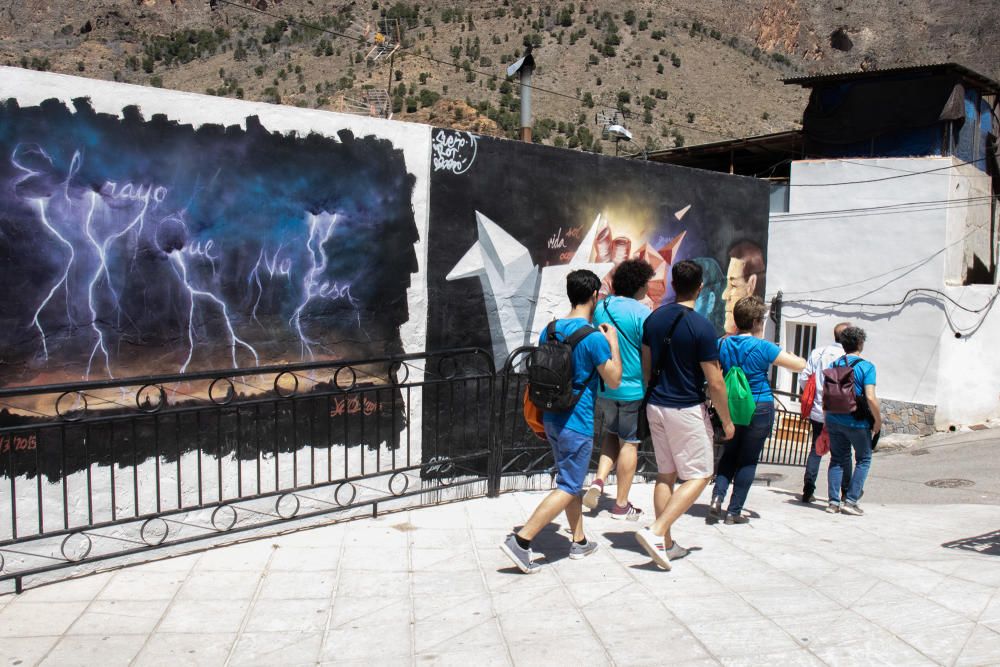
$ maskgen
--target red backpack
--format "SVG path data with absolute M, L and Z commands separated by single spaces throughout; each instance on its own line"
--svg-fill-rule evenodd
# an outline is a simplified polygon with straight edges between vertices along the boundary
M 808 419 L 814 406 L 816 394 L 816 373 L 813 373 L 807 380 L 800 396 L 800 401 L 801 415 L 803 419 Z
M 824 390 L 823 403 L 824 412 L 832 414 L 850 414 L 855 412 L 858 406 L 855 388 L 854 367 L 863 360 L 859 358 L 848 363 L 846 354 L 823 371 Z M 838 365 L 841 360 L 845 363 Z

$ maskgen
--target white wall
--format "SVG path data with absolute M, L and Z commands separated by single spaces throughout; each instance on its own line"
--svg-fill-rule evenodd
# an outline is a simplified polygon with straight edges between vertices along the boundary
M 1000 413 L 995 355 L 984 350 L 1000 325 L 1000 314 L 991 313 L 981 330 L 957 341 L 947 318 L 965 328 L 982 316 L 954 312 L 943 298 L 930 294 L 906 295 L 910 289 L 923 288 L 946 291 L 946 279 L 960 283 L 969 244 L 981 244 L 982 212 L 959 201 L 980 194 L 984 184 L 978 172 L 967 167 L 946 169 L 957 162 L 951 158 L 883 158 L 843 160 L 811 160 L 792 163 L 789 213 L 772 214 L 769 236 L 768 298 L 782 290 L 784 297 L 782 336 L 787 336 L 789 322 L 816 323 L 820 345 L 832 340 L 833 325 L 846 319 L 864 328 L 869 336 L 864 355 L 878 366 L 878 395 L 890 399 L 938 406 L 937 428 L 978 421 Z M 947 293 L 964 305 L 975 309 L 987 303 L 995 286 L 949 287 Z

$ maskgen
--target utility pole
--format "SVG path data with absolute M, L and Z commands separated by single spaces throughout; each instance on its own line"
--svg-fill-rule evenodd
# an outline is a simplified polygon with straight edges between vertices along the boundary
M 515 74 L 519 74 L 521 99 L 520 108 L 520 140 L 527 142 L 532 142 L 531 99 L 531 89 L 532 74 L 535 68 L 531 44 L 526 44 L 525 55 L 507 68 L 507 76 L 512 78 Z

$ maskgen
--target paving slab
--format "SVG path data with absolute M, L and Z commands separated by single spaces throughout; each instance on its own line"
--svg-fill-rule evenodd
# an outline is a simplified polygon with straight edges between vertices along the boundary
M 0 598 L 0 665 L 445 665 L 855 665 L 1000 665 L 1000 554 L 969 539 L 1000 529 L 996 507 L 988 504 L 903 504 L 872 498 L 863 517 L 826 514 L 820 504 L 802 505 L 791 488 L 755 486 L 747 502 L 751 523 L 729 527 L 707 519 L 707 492 L 675 528 L 675 538 L 693 551 L 667 573 L 654 566 L 632 536 L 645 522 L 614 521 L 604 509 L 584 515 L 587 535 L 599 543 L 598 552 L 580 562 L 567 558 L 570 541 L 562 518 L 547 527 L 534 543 L 542 570 L 531 577 L 520 573 L 497 547 L 506 532 L 523 521 L 546 492 L 519 492 L 326 526 L 55 583 Z M 639 483 L 633 487 L 632 502 L 649 510 L 653 486 Z

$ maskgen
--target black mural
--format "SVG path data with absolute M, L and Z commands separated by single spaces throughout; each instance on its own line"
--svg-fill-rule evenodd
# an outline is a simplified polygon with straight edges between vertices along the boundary
M 264 129 L 255 116 L 245 119 L 246 127 L 210 125 L 195 128 L 155 115 L 147 120 L 135 106 L 123 109 L 123 117 L 98 113 L 82 98 L 70 109 L 55 99 L 24 109 L 13 99 L 0 104 L 0 277 L 0 385 L 40 384 L 324 359 L 372 358 L 402 352 L 398 326 L 408 320 L 407 289 L 417 265 L 413 244 L 419 239 L 412 204 L 415 177 L 407 172 L 402 151 L 377 136 L 357 137 L 345 129 L 337 137 L 284 135 Z

